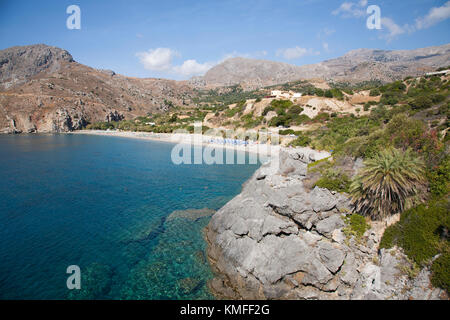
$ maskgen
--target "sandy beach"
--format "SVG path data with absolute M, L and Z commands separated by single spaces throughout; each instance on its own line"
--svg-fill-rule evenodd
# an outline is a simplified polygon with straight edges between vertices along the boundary
M 226 139 L 226 141 L 221 142 L 222 139 L 216 136 L 211 136 L 196 134 L 184 134 L 156 133 L 140 132 L 118 131 L 92 130 L 81 130 L 72 132 L 71 134 L 80 134 L 106 136 L 148 140 L 164 142 L 176 144 L 188 144 L 196 146 L 200 145 L 216 149 L 222 148 L 228 150 L 233 150 L 243 152 L 254 153 L 261 157 L 265 157 L 269 158 L 279 154 L 279 151 L 283 149 L 291 149 L 277 145 L 264 144 L 255 142 L 249 142 L 248 144 L 244 145 L 242 141 L 235 142 L 231 139 Z

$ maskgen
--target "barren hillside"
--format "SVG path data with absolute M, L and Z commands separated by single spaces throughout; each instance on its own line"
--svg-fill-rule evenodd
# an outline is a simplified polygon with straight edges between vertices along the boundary
M 153 112 L 166 111 L 175 105 L 189 104 L 193 91 L 187 83 L 168 80 L 130 78 L 116 74 L 112 71 L 97 70 L 75 62 L 68 52 L 57 48 L 43 45 L 16 47 L 0 51 L 0 132 L 62 132 L 80 129 L 90 122 L 110 120 L 130 119 Z

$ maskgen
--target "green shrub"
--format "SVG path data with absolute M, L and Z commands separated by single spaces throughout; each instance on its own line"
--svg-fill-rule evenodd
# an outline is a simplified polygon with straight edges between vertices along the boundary
M 343 100 L 344 95 L 343 95 L 342 91 L 336 88 L 335 88 L 331 89 L 332 98 L 333 97 L 337 99 L 342 100 Z
M 369 95 L 372 97 L 377 96 L 379 96 L 381 93 L 379 89 L 373 89 L 371 90 Z
M 359 240 L 370 227 L 367 223 L 365 218 L 361 215 L 357 214 L 352 214 L 350 215 L 345 217 L 345 222 L 347 226 L 343 229 L 344 234 L 349 238 L 353 236 L 357 237 Z
M 424 96 L 422 95 L 417 97 L 409 103 L 413 110 L 420 110 L 429 108 L 433 105 L 433 101 L 427 96 Z
M 307 115 L 303 114 L 301 115 L 297 115 L 292 117 L 292 121 L 291 123 L 296 125 L 300 125 L 311 121 L 311 120 Z
M 380 248 L 390 248 L 396 245 L 402 247 L 407 255 L 418 264 L 422 265 L 426 263 L 441 251 L 448 249 L 448 240 L 441 240 L 439 229 L 448 229 L 450 226 L 450 216 L 448 213 L 448 202 L 444 200 L 434 200 L 426 204 L 424 204 L 412 209 L 406 211 L 402 214 L 399 222 L 387 228 L 380 243 Z
M 291 129 L 287 129 L 289 130 L 280 130 L 279 133 L 281 135 L 290 135 L 295 133 L 295 131 Z
M 439 287 L 445 289 L 448 293 L 450 290 L 450 253 L 447 252 L 442 254 L 439 258 L 434 261 L 431 268 L 432 274 L 431 281 L 434 287 Z
M 331 169 L 324 172 L 321 178 L 316 182 L 315 186 L 322 188 L 325 188 L 331 191 L 342 192 L 348 192 L 351 182 L 351 181 L 347 175 L 338 171 L 335 171 Z
M 289 114 L 298 115 L 304 111 L 305 110 L 301 107 L 297 105 L 295 105 L 290 108 L 289 108 L 288 112 Z
M 439 165 L 427 171 L 427 176 L 429 183 L 429 187 L 432 194 L 436 196 L 443 196 L 449 193 L 450 185 L 450 156 L 446 155 Z
M 272 106 L 270 105 L 266 107 L 265 108 L 263 111 L 262 116 L 266 116 L 270 111 L 275 111 L 275 108 Z
M 308 146 L 311 142 L 311 138 L 303 134 L 300 134 L 298 138 L 291 142 L 289 145 L 295 147 L 304 147 Z

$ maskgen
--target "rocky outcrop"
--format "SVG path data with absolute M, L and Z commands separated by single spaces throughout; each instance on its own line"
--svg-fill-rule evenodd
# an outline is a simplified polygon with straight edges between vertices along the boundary
M 105 121 L 108 122 L 113 122 L 120 121 L 124 119 L 125 119 L 124 115 L 117 112 L 117 110 L 113 111 L 110 111 L 105 117 Z
M 84 113 L 75 109 L 61 108 L 55 111 L 52 116 L 52 125 L 51 132 L 70 132 L 76 130 L 80 130 L 84 128 L 87 124 Z
M 426 271 L 422 272 L 420 280 L 410 278 L 404 269 L 411 264 L 398 249 L 378 251 L 378 246 L 384 225 L 376 224 L 361 239 L 349 238 L 345 235 L 345 217 L 353 210 L 347 196 L 319 188 L 306 189 L 302 182 L 305 177 L 308 163 L 330 156 L 308 149 L 297 149 L 282 152 L 260 168 L 244 186 L 241 194 L 228 203 L 213 216 L 205 232 L 208 245 L 208 256 L 211 264 L 218 276 L 210 282 L 210 288 L 219 298 L 240 299 L 437 299 L 443 292 L 430 286 Z
M 74 61 L 71 55 L 66 51 L 58 48 L 40 44 L 34 45 L 20 47 L 18 46 L 9 48 L 4 50 L 0 50 L 0 87 L 6 89 L 14 85 L 25 83 L 34 76 L 42 72 L 53 73 L 61 70 L 61 62 L 72 62 Z

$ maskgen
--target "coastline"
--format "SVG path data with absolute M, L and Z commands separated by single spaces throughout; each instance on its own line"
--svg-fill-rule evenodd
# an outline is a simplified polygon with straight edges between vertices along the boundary
M 265 157 L 270 158 L 275 155 L 278 155 L 281 150 L 286 150 L 293 149 L 295 148 L 289 148 L 277 145 L 273 146 L 269 144 L 257 144 L 257 143 L 245 145 L 239 144 L 226 144 L 210 142 L 219 139 L 217 136 L 211 136 L 195 134 L 181 134 L 159 133 L 136 132 L 128 131 L 116 131 L 94 130 L 80 130 L 72 132 L 68 134 L 79 134 L 118 137 L 155 141 L 177 144 L 186 144 L 196 146 L 202 146 L 217 149 L 234 150 L 240 152 L 246 152 L 256 154 L 261 157 Z

